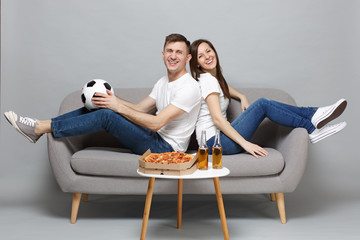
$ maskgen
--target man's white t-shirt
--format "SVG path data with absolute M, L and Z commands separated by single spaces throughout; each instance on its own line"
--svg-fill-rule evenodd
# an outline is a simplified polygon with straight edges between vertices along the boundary
M 196 135 L 198 143 L 200 146 L 201 134 L 202 130 L 206 130 L 206 138 L 207 140 L 214 136 L 216 132 L 216 127 L 213 121 L 207 104 L 205 100 L 210 93 L 219 93 L 219 98 L 222 115 L 226 118 L 226 111 L 228 107 L 229 103 L 229 99 L 225 98 L 222 90 L 219 84 L 217 79 L 209 73 L 200 74 L 199 83 L 200 83 L 202 99 L 201 102 L 201 107 L 197 123 L 196 124 Z
M 196 80 L 192 78 L 190 74 L 188 72 L 175 81 L 169 82 L 168 78 L 166 75 L 157 82 L 149 96 L 156 101 L 157 114 L 170 104 L 171 104 L 185 111 L 184 113 L 161 128 L 158 133 L 161 137 L 171 145 L 174 150 L 182 152 L 186 151 L 189 144 L 190 138 L 195 128 L 195 126 L 199 113 L 201 101 L 201 94 L 199 84 Z

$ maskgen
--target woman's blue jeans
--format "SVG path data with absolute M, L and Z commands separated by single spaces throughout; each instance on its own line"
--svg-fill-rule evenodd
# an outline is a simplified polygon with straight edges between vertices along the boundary
M 93 111 L 89 111 L 85 108 L 81 108 L 52 119 L 51 126 L 54 136 L 57 138 L 89 134 L 102 130 L 106 131 L 115 137 L 121 144 L 135 153 L 141 155 L 150 148 L 152 152 L 166 152 L 173 151 L 173 149 L 158 133 L 146 128 L 133 123 L 114 111 L 107 109 L 100 109 Z
M 311 122 L 311 119 L 317 109 L 316 107 L 297 107 L 264 98 L 261 98 L 256 101 L 237 118 L 230 125 L 245 139 L 249 141 L 262 121 L 267 117 L 274 122 L 281 125 L 289 127 L 298 128 L 298 127 L 307 129 L 309 134 L 313 132 L 315 128 Z M 243 148 L 221 132 L 221 136 L 220 137 L 224 155 L 229 154 L 235 154 L 243 151 Z M 209 147 L 209 152 L 211 152 L 215 136 L 206 141 Z

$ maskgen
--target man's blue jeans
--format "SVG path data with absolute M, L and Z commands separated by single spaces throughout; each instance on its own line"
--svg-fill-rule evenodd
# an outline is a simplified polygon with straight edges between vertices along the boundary
M 133 123 L 114 111 L 107 109 L 100 109 L 93 111 L 89 111 L 85 108 L 81 108 L 52 119 L 51 126 L 53 134 L 56 138 L 74 136 L 93 133 L 101 130 L 105 130 L 116 138 L 121 144 L 135 153 L 140 155 L 150 148 L 152 152 L 166 152 L 173 151 L 173 149 L 158 133 L 146 128 Z
M 237 118 L 230 124 L 245 140 L 249 141 L 262 121 L 267 117 L 274 122 L 281 125 L 289 127 L 297 128 L 299 127 L 307 129 L 309 134 L 313 132 L 315 128 L 311 122 L 311 119 L 317 109 L 316 107 L 298 107 L 285 104 L 264 98 L 261 98 L 256 101 Z M 243 148 L 221 132 L 221 142 L 223 149 L 223 154 L 235 154 L 243 151 Z M 209 148 L 209 152 L 211 152 L 215 137 L 213 137 L 207 141 Z

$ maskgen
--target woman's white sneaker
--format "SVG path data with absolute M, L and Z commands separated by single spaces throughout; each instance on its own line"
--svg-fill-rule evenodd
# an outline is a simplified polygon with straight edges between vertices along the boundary
M 323 107 L 318 108 L 311 120 L 312 124 L 318 129 L 320 129 L 326 125 L 328 123 L 341 115 L 344 111 L 347 105 L 347 101 L 344 99 L 340 99 L 334 104 L 329 106 Z
M 36 124 L 37 124 L 38 120 L 27 117 L 18 116 L 15 112 L 11 111 L 4 113 L 5 117 L 14 128 L 31 142 L 34 143 L 43 135 L 38 135 L 34 132 Z
M 311 143 L 315 143 L 324 139 L 336 133 L 337 133 L 346 127 L 347 123 L 345 121 L 337 124 L 329 125 L 326 126 L 320 129 L 315 129 L 309 136 Z

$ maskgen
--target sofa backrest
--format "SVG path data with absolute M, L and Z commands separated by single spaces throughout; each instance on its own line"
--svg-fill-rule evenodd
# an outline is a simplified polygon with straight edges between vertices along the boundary
M 111 147 L 122 147 L 120 143 L 115 138 L 103 131 L 97 133 L 86 135 L 67 138 L 66 140 L 74 152 L 84 148 L 92 146 Z M 253 102 L 259 98 L 264 97 L 285 103 L 295 105 L 295 102 L 291 96 L 282 90 L 265 88 L 240 88 L 242 89 L 237 89 L 248 97 L 249 101 Z M 279 126 L 267 120 L 266 119 L 261 125 L 251 141 L 267 146 L 273 139 Z M 121 98 L 136 103 L 140 101 L 150 94 L 151 90 L 150 88 L 115 88 L 115 94 Z M 63 114 L 83 106 L 80 96 L 82 91 L 76 91 L 66 96 L 60 106 L 59 115 Z M 228 109 L 228 121 L 232 121 L 241 114 L 241 102 L 232 99 Z M 195 136 L 195 132 L 192 136 L 189 147 L 190 151 L 198 148 Z

